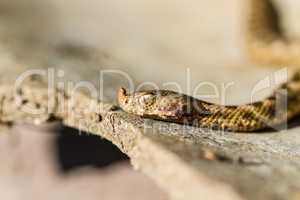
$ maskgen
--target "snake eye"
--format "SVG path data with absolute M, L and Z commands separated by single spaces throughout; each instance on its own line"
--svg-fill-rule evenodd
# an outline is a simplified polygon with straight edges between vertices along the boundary
M 140 103 L 143 105 L 148 105 L 146 106 L 153 104 L 155 100 L 155 97 L 152 95 L 145 95 L 140 98 Z

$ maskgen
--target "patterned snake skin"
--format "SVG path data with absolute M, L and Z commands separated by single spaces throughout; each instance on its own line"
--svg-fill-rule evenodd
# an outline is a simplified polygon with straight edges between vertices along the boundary
M 196 126 L 238 132 L 251 132 L 282 124 L 300 113 L 300 75 L 298 72 L 294 77 L 274 91 L 273 94 L 261 101 L 242 105 L 232 106 L 223 106 L 207 102 L 182 94 L 166 90 L 157 90 L 136 92 L 132 94 L 127 94 L 126 90 L 123 88 L 119 89 L 118 98 L 119 104 L 124 111 L 130 113 L 138 115 L 147 118 Z

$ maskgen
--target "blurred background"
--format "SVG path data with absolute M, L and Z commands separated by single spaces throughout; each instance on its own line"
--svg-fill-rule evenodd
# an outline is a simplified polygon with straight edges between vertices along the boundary
M 0 15 L 1 57 L 5 66 L 18 65 L 10 68 L 4 67 L 6 74 L 8 69 L 13 70 L 12 75 L 19 74 L 29 68 L 43 68 L 52 67 L 58 69 L 62 69 L 65 73 L 63 81 L 70 80 L 74 81 L 87 80 L 99 87 L 100 70 L 114 69 L 119 70 L 129 75 L 134 82 L 136 87 L 144 82 L 152 82 L 162 88 L 174 89 L 174 85 L 164 86 L 165 82 L 177 82 L 185 93 L 191 93 L 187 87 L 194 88 L 200 81 L 211 81 L 221 87 L 221 83 L 236 82 L 228 92 L 228 99 L 229 103 L 249 102 L 249 96 L 237 95 L 239 91 L 250 88 L 260 79 L 270 73 L 271 69 L 265 66 L 258 66 L 248 62 L 243 50 L 243 29 L 246 1 L 230 0 L 216 1 L 196 1 L 188 0 L 183 2 L 179 0 L 149 1 L 128 0 L 124 1 L 118 0 L 105 1 L 92 0 L 87 3 L 81 0 L 70 1 L 48 0 L 43 1 L 33 0 L 25 0 L 16 2 L 1 0 L 0 5 Z M 128 81 L 118 74 L 109 73 L 104 78 L 104 95 L 102 99 L 108 101 L 115 101 L 115 92 L 118 87 L 127 85 Z M 212 87 L 203 88 L 203 93 L 209 93 L 213 91 Z M 221 99 L 210 99 L 212 101 L 217 102 Z M 187 69 L 190 73 L 188 78 Z M 17 69 L 19 73 L 15 73 Z
M 226 92 L 226 97 L 218 96 L 207 100 L 218 103 L 225 97 L 227 103 L 232 104 L 248 102 L 251 97 L 245 91 L 249 91 L 260 80 L 276 70 L 267 66 L 259 66 L 250 62 L 243 50 L 243 30 L 245 23 L 245 15 L 246 1 L 234 0 L 184 0 L 112 0 L 108 1 L 100 0 L 85 1 L 81 0 L 66 1 L 56 0 L 0 0 L 0 73 L 4 75 L 1 81 L 14 78 L 30 68 L 41 69 L 53 68 L 64 71 L 64 76 L 57 81 L 88 81 L 100 88 L 100 71 L 111 69 L 119 70 L 127 74 L 137 86 L 146 82 L 154 83 L 161 88 L 174 89 L 174 85 L 166 85 L 167 82 L 175 82 L 181 86 L 183 92 L 191 94 L 193 88 L 201 81 L 209 81 L 216 85 L 218 89 L 223 88 L 222 84 L 233 83 Z M 153 182 L 143 175 L 131 169 L 127 157 L 108 141 L 85 133 L 79 135 L 77 130 L 61 126 L 60 124 L 48 124 L 37 128 L 27 125 L 18 125 L 0 135 L 0 194 L 2 199 L 84 199 L 167 199 L 166 195 Z M 297 25 L 297 9 L 299 2 L 295 0 L 280 1 L 274 0 L 283 13 L 283 24 L 290 37 L 296 37 L 300 29 Z M 117 74 L 108 74 L 104 80 L 102 101 L 115 102 L 116 89 L 127 84 L 127 80 Z M 214 88 L 208 87 L 201 90 L 202 94 L 211 94 Z M 270 89 L 262 92 L 260 97 L 268 94 Z

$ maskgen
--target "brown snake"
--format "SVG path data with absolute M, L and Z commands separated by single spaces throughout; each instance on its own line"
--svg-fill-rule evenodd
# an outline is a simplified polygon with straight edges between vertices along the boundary
M 204 101 L 179 93 L 167 90 L 155 90 L 136 92 L 128 95 L 126 91 L 123 87 L 119 90 L 118 97 L 119 104 L 124 111 L 144 117 L 154 119 L 209 128 L 227 130 L 237 132 L 251 132 L 282 124 L 283 123 L 299 114 L 300 114 L 300 74 L 296 73 L 292 78 L 278 88 L 268 97 L 263 100 L 247 104 L 232 106 L 222 106 Z M 284 93 L 280 93 L 280 91 L 287 91 Z M 281 105 L 287 105 L 282 107 Z

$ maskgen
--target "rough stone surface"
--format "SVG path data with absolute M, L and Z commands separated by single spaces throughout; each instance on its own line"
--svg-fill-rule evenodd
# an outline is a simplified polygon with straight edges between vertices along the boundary
M 1 86 L 2 111 L 1 118 L 2 123 L 11 125 L 15 122 L 31 122 L 36 124 L 52 119 L 61 120 L 65 125 L 84 130 L 110 140 L 125 153 L 130 156 L 133 166 L 152 177 L 175 199 L 196 199 L 208 197 L 218 199 L 297 199 L 300 191 L 299 172 L 300 164 L 299 160 L 300 152 L 300 138 L 297 132 L 299 128 L 294 128 L 284 131 L 271 133 L 243 134 L 210 131 L 168 123 L 139 118 L 120 111 L 117 107 L 109 104 L 104 104 L 88 97 L 81 93 L 71 95 L 59 90 L 52 91 L 51 95 L 47 99 L 48 89 L 43 87 L 41 82 L 30 81 L 20 88 L 18 94 L 13 95 L 11 86 Z M 15 100 L 21 98 L 21 106 L 32 106 L 31 108 L 47 109 L 49 99 L 54 99 L 53 110 L 36 115 L 29 114 L 17 105 Z M 90 110 L 86 107 L 94 104 L 94 108 Z M 65 103 L 60 105 L 60 101 Z

